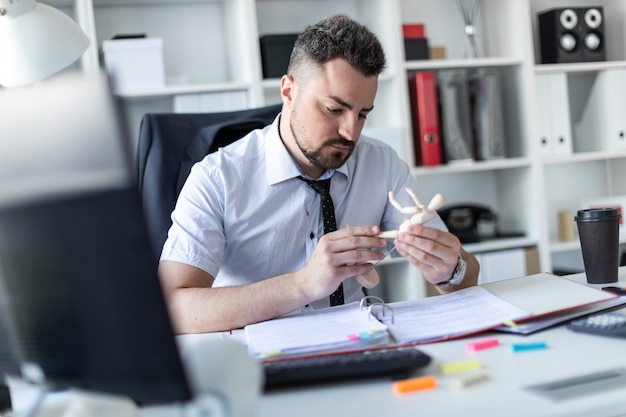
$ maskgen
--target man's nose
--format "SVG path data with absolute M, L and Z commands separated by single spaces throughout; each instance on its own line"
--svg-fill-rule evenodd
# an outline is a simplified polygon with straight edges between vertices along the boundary
M 342 118 L 338 131 L 339 135 L 344 138 L 351 141 L 356 141 L 360 135 L 361 128 L 359 116 L 357 115 L 348 114 Z

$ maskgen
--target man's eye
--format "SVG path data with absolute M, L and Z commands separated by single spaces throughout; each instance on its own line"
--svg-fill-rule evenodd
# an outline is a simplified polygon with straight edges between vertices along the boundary
M 327 108 L 327 111 L 332 114 L 337 114 L 341 113 L 342 110 L 341 109 L 331 108 Z
M 359 114 L 359 119 L 364 120 L 368 119 L 367 118 L 367 114 Z

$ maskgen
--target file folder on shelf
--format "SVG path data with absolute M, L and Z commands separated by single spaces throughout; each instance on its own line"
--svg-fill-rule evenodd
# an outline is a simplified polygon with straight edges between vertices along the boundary
M 538 74 L 536 78 L 536 92 L 538 116 L 539 140 L 540 151 L 542 156 L 546 156 L 567 155 L 572 153 L 572 137 L 569 104 L 569 98 L 567 82 L 567 75 L 564 73 L 555 73 L 553 74 Z
M 409 80 L 409 86 L 413 129 L 415 160 L 417 165 L 430 166 L 440 165 L 442 161 L 441 143 L 440 136 L 438 103 L 436 81 L 434 72 L 430 71 L 416 72 Z
M 474 134 L 475 156 L 477 160 L 486 160 L 504 158 L 506 150 L 504 136 L 504 115 L 499 73 L 494 70 L 485 70 L 483 69 L 469 76 L 470 101 L 472 112 L 472 117 Z
M 439 70 L 437 77 L 437 83 L 439 87 L 439 95 L 441 114 L 441 127 L 442 133 L 441 137 L 446 162 L 451 163 L 474 160 L 473 141 L 470 120 L 470 108 L 467 70 Z
M 590 151 L 609 151 L 626 150 L 626 103 L 626 69 L 606 69 L 598 72 L 598 73 L 578 123 L 576 133 L 576 149 L 583 152 Z

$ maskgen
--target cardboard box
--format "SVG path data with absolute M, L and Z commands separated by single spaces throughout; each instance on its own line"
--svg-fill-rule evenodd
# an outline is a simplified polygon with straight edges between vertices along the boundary
M 132 38 L 126 39 L 105 40 L 102 45 L 105 67 L 111 77 L 113 86 L 116 91 L 128 91 L 161 88 L 165 86 L 165 75 L 163 55 L 163 40 L 159 38 Z

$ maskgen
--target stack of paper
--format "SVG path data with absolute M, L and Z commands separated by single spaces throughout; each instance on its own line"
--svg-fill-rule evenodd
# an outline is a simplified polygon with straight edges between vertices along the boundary
M 377 346 L 388 344 L 390 340 L 386 325 L 371 316 L 366 309 L 361 309 L 358 302 L 353 302 L 345 305 L 309 312 L 294 315 L 250 325 L 245 327 L 248 347 L 251 353 L 259 357 L 268 357 L 288 355 L 298 355 L 328 351 L 346 350 Z

